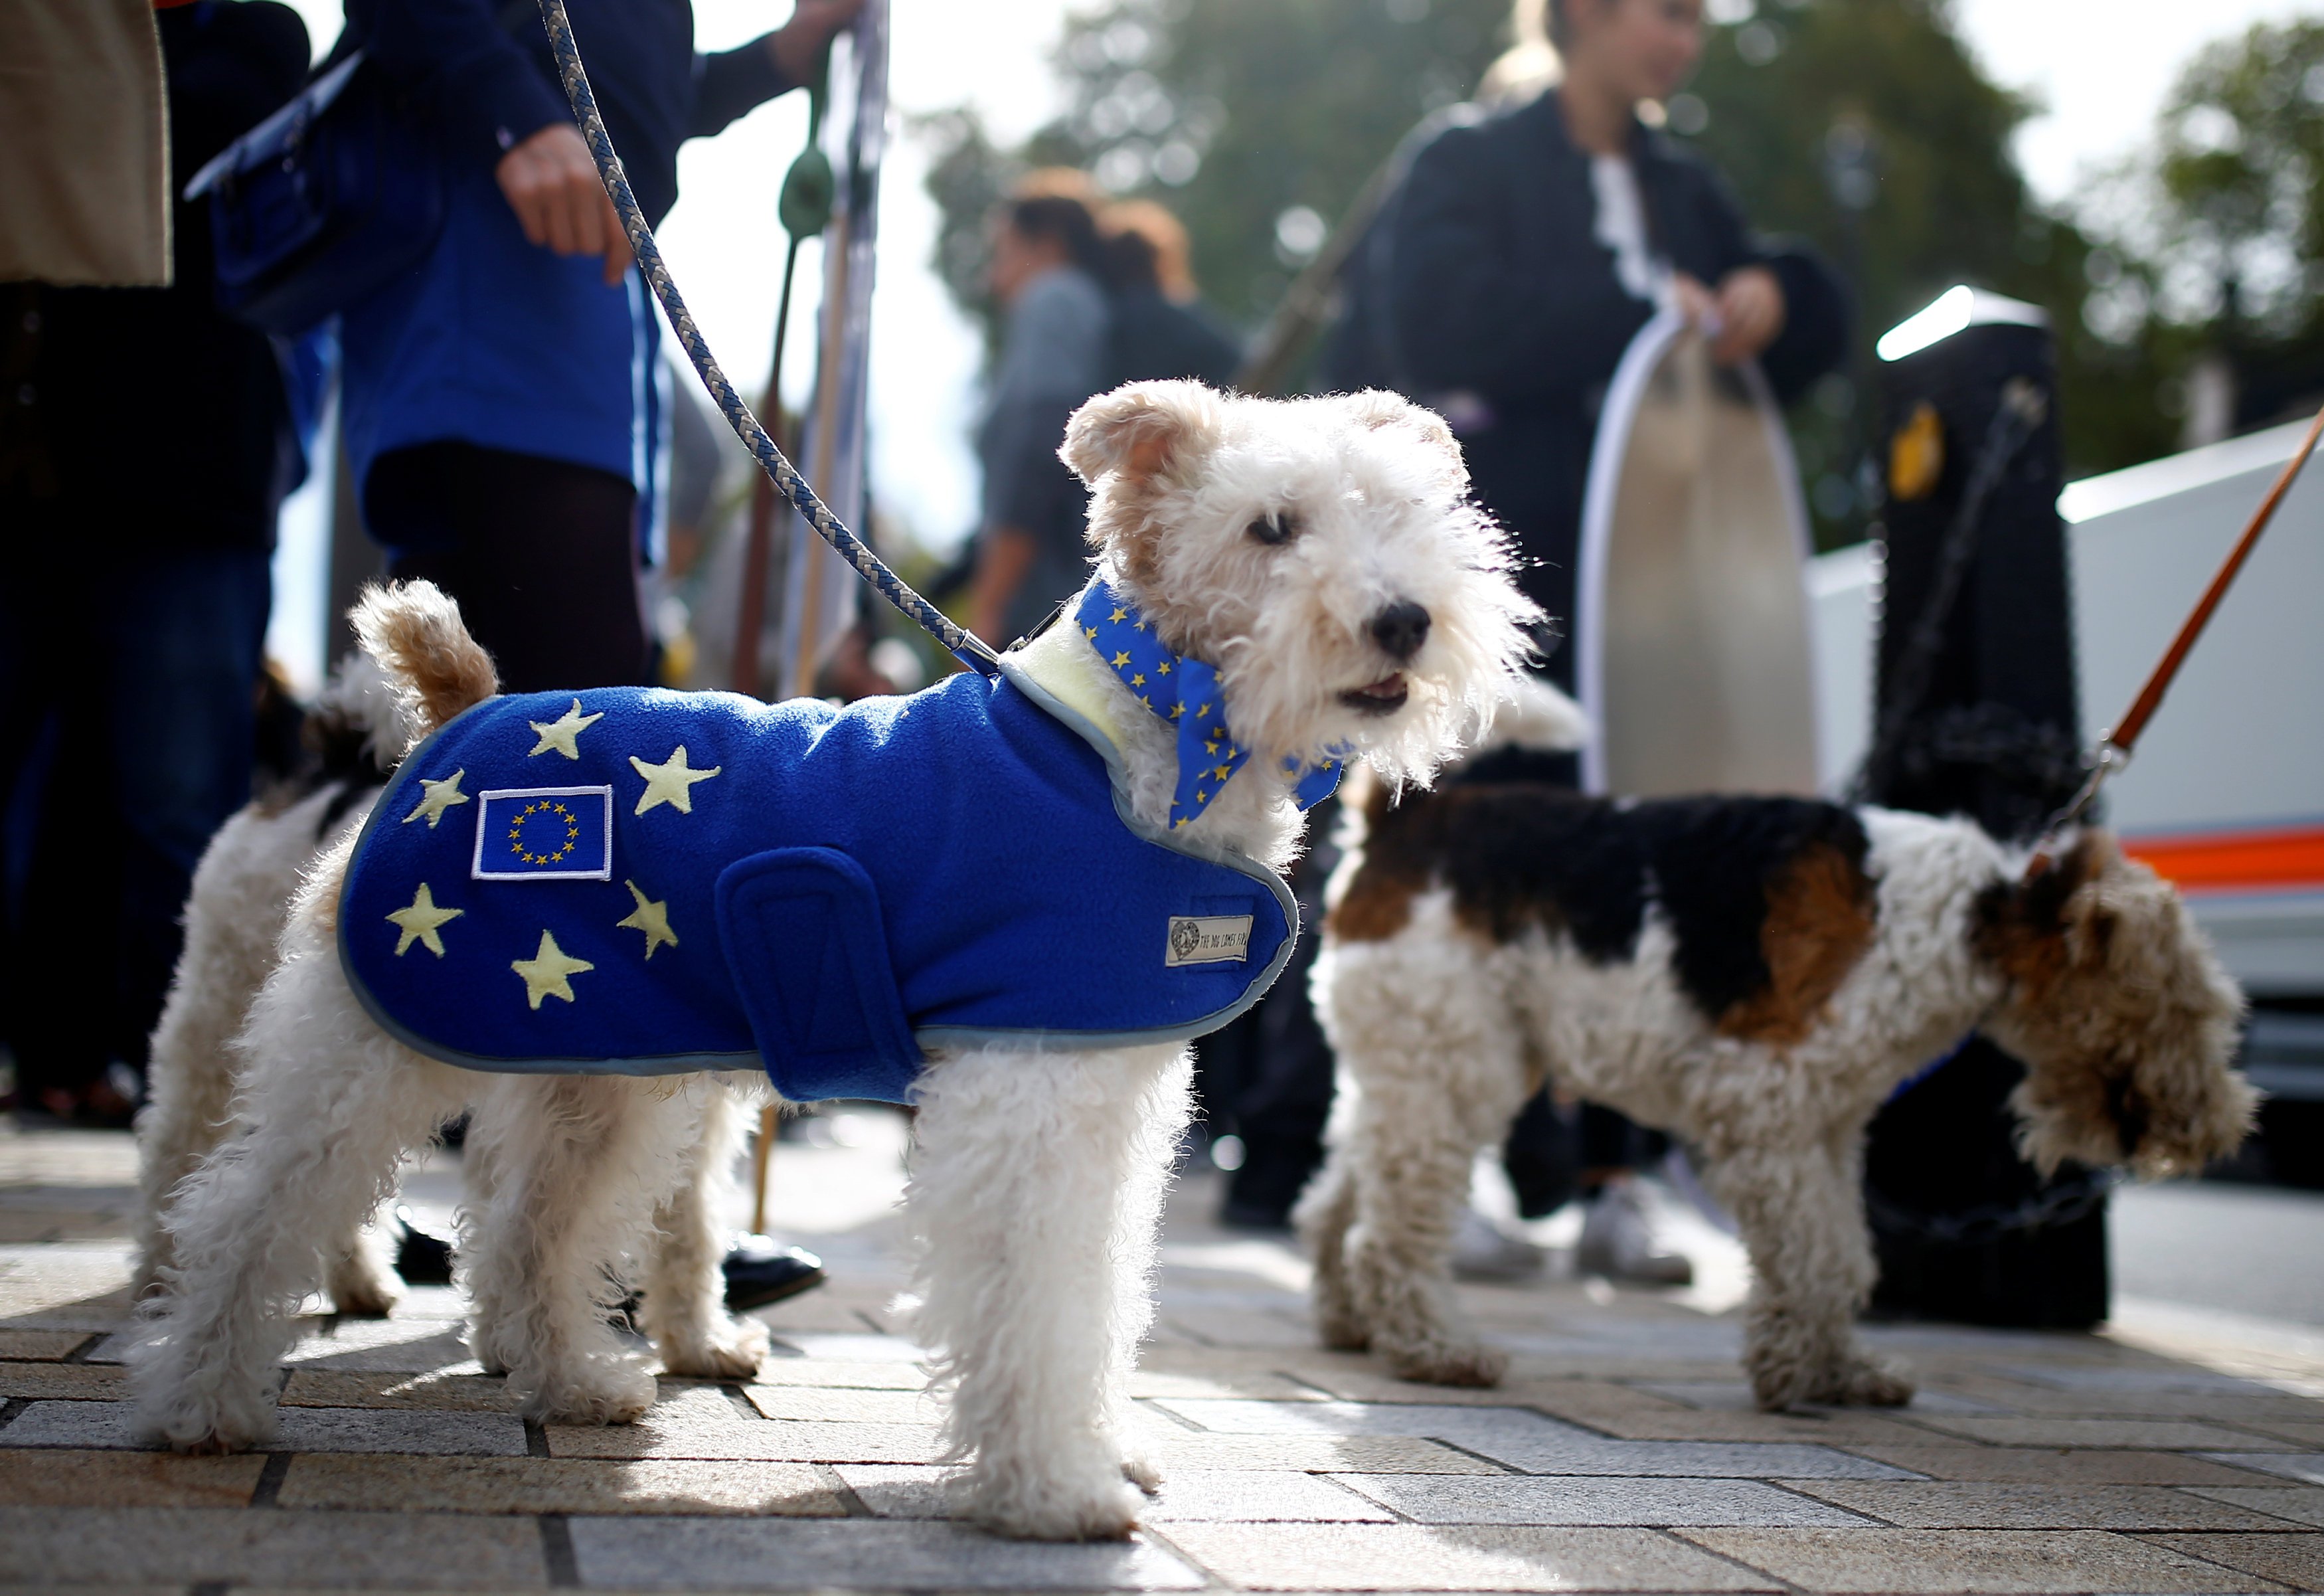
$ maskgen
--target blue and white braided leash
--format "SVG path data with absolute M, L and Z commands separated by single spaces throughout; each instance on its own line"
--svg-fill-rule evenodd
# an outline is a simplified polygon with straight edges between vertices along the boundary
M 641 271 L 662 306 L 679 343 L 722 414 L 784 495 L 817 533 L 889 603 L 932 636 L 964 665 L 989 677 L 998 672 L 998 658 L 993 650 L 905 584 L 859 537 L 832 514 L 807 481 L 785 457 L 719 367 L 675 286 L 604 125 L 573 36 L 564 0 L 538 0 L 567 97 L 629 239 Z

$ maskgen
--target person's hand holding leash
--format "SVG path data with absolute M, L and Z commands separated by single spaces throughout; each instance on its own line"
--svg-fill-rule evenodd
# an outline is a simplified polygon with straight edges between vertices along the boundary
M 495 179 L 515 213 L 530 243 L 552 249 L 560 255 L 604 255 L 604 281 L 609 286 L 618 282 L 632 259 L 630 243 L 603 185 L 586 143 L 572 124 L 558 123 L 543 127 L 508 151 L 494 168 Z

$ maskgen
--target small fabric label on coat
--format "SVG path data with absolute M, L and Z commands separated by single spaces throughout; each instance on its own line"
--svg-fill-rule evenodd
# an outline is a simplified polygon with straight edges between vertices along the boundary
M 1165 958 L 1166 968 L 1220 962 L 1246 962 L 1254 917 L 1247 916 L 1223 917 L 1170 917 Z

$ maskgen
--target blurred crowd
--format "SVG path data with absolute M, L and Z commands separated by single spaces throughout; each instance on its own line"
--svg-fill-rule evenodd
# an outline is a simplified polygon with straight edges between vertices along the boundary
M 20 1114 L 118 1125 L 135 1107 L 143 1048 L 177 955 L 179 910 L 208 837 L 262 783 L 296 768 L 295 707 L 263 658 L 275 520 L 284 497 L 327 451 L 385 570 L 446 587 L 514 691 L 677 679 L 725 686 L 696 659 L 663 660 L 649 595 L 691 570 L 697 608 L 733 608 L 741 564 L 705 548 L 720 450 L 697 404 L 669 388 L 659 320 L 563 98 L 530 0 L 348 0 L 346 32 L 315 68 L 299 14 L 272 0 L 93 0 L 80 25 L 29 28 L 47 93 L 0 99 L 0 133 L 29 164 L 0 205 L 0 361 L 8 379 L 0 413 L 0 1022 Z M 1351 219 L 1317 388 L 1396 387 L 1443 411 L 1462 436 L 1478 496 L 1519 542 L 1522 582 L 1551 615 L 1569 619 L 1584 475 L 1605 386 L 1628 341 L 1661 309 L 1702 326 L 1721 362 L 1757 360 L 1786 401 L 1843 358 L 1849 315 L 1840 281 L 1811 252 L 1759 237 L 1711 167 L 1640 118 L 1683 86 L 1703 43 L 1702 0 L 1517 0 L 1514 48 L 1470 105 L 1430 119 L 1405 143 L 1377 213 Z M 1235 383 L 1245 347 L 1199 295 L 1185 228 L 1152 198 L 1111 199 L 1078 170 L 1025 172 L 990 217 L 988 286 L 1002 321 L 974 440 L 983 475 L 978 527 L 936 594 L 996 645 L 1030 632 L 1087 579 L 1084 490 L 1056 457 L 1065 420 L 1089 396 L 1143 378 Z M 376 115 L 417 129 L 441 220 L 416 257 L 344 288 L 328 320 L 293 335 L 249 324 L 220 304 L 214 217 L 233 217 L 233 192 L 187 201 L 186 183 L 241 135 L 338 67 L 360 73 Z M 601 106 L 650 223 L 676 202 L 678 148 L 808 82 L 863 0 L 798 0 L 786 26 L 731 51 L 696 54 L 688 0 L 568 0 Z M 1205 1130 L 1233 1223 L 1276 1229 L 1318 1159 L 1333 1093 L 1332 1057 L 1308 1006 L 1302 961 L 1256 1010 L 1200 1047 Z M 1625 1191 L 1655 1149 L 1625 1121 L 1544 1098 L 1522 1120 L 1505 1159 L 1524 1214 L 1588 1199 L 1601 1268 L 1654 1279 L 1683 1278 Z M 820 685 L 844 695 L 909 686 L 910 659 L 862 627 L 844 643 Z M 1296 885 L 1312 924 L 1331 861 L 1328 812 Z M 1573 783 L 1570 760 L 1537 758 L 1490 777 Z M 1572 655 L 1544 636 L 1541 669 L 1570 687 Z M 1509 1263 L 1505 1237 L 1483 1234 L 1470 1251 L 1477 1268 Z M 154 125 L 87 116 L 91 103 L 151 109 Z M 337 435 L 318 428 L 335 383 Z

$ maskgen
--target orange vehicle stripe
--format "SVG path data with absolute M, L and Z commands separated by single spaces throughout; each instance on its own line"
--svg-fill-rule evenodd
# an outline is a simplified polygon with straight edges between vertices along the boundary
M 2245 891 L 2324 887 L 2324 826 L 2294 828 L 2193 836 L 2154 836 L 2123 839 L 2124 852 L 2144 862 L 2185 891 Z

